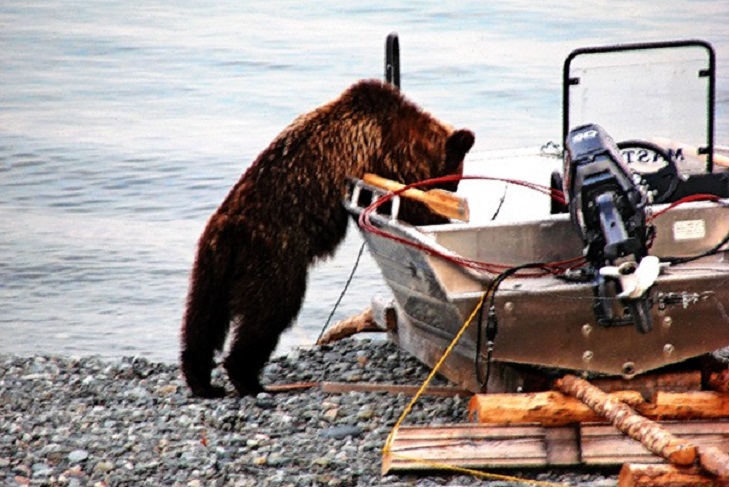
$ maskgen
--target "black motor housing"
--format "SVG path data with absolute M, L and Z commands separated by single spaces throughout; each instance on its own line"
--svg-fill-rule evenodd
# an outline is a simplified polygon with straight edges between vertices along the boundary
M 589 124 L 575 128 L 569 133 L 565 142 L 564 191 L 572 221 L 576 224 L 586 248 L 586 258 L 597 269 L 605 265 L 614 265 L 619 258 L 630 256 L 637 262 L 647 254 L 648 235 L 645 210 L 648 202 L 645 192 L 633 179 L 632 173 L 623 159 L 614 141 L 599 125 Z
M 645 189 L 635 182 L 613 139 L 598 125 L 590 124 L 575 128 L 569 133 L 565 143 L 564 189 L 571 218 L 578 230 L 585 246 L 585 255 L 590 265 L 596 299 L 594 305 L 597 322 L 605 327 L 633 323 L 641 333 L 648 333 L 652 329 L 651 304 L 647 296 L 631 297 L 619 297 L 622 290 L 621 279 L 602 272 L 605 267 L 621 268 L 625 273 L 633 273 L 647 254 L 651 230 L 646 221 L 646 210 L 648 199 Z M 622 309 L 627 309 L 628 313 L 623 313 Z

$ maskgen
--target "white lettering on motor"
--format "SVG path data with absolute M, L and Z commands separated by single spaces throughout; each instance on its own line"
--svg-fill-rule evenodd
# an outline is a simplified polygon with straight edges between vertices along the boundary
M 597 136 L 598 134 L 599 133 L 595 130 L 586 130 L 588 131 L 580 132 L 574 135 L 572 139 L 573 143 L 578 143 L 584 140 L 593 138 Z

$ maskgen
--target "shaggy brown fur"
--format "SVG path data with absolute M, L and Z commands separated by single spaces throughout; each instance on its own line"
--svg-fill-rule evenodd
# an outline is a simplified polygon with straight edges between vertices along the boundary
M 475 141 L 473 134 L 466 130 L 455 131 L 421 110 L 388 85 L 378 81 L 363 81 L 354 85 L 333 101 L 296 119 L 255 160 L 210 219 L 200 239 L 192 274 L 182 332 L 182 371 L 193 394 L 206 397 L 222 396 L 224 388 L 210 384 L 214 353 L 222 349 L 230 326 L 233 330 L 229 352 L 223 363 L 229 377 L 240 395 L 254 394 L 263 390 L 258 377 L 283 332 L 298 314 L 305 293 L 309 266 L 318 259 L 330 256 L 345 236 L 348 220 L 342 201 L 347 176 L 361 177 L 366 171 L 407 183 L 462 171 L 463 158 Z M 441 221 L 437 218 L 421 217 L 425 220 Z

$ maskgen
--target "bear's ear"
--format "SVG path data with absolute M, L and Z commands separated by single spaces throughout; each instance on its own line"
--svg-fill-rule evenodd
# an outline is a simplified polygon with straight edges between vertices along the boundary
M 475 141 L 475 135 L 469 130 L 465 129 L 461 129 L 453 132 L 448 138 L 446 142 L 446 163 L 447 169 L 454 169 L 460 165 L 466 154 L 472 147 Z

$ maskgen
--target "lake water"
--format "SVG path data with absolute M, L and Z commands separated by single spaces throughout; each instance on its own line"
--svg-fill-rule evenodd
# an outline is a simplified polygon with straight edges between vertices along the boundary
M 407 96 L 447 122 L 474 130 L 478 138 L 465 172 L 486 174 L 503 169 L 490 164 L 485 154 L 490 149 L 535 146 L 559 140 L 561 129 L 561 69 L 563 57 L 577 47 L 627 42 L 698 38 L 713 42 L 718 58 L 716 139 L 726 144 L 729 133 L 729 10 L 723 2 L 687 1 L 648 2 L 599 0 L 591 2 L 477 1 L 393 1 L 360 7 L 351 2 L 234 1 L 202 2 L 31 0 L 0 5 L 0 352 L 119 356 L 133 354 L 164 361 L 177 360 L 179 326 L 197 239 L 207 219 L 254 157 L 297 115 L 328 101 L 359 78 L 382 77 L 384 38 L 392 30 L 400 34 L 403 89 Z M 296 325 L 284 337 L 279 351 L 315 341 L 351 270 L 362 239 L 352 227 L 336 258 L 318 266 L 310 275 L 308 295 Z M 334 320 L 360 312 L 374 295 L 388 296 L 375 265 L 366 255 Z M 529 178 L 529 169 L 513 167 L 511 177 Z

